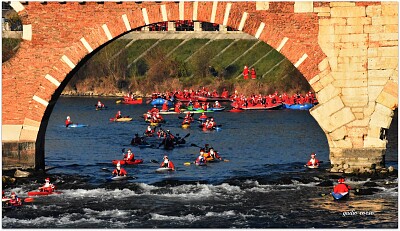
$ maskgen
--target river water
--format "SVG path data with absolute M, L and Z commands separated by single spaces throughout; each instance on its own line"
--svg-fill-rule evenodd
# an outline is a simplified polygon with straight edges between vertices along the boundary
M 336 202 L 328 195 L 340 174 L 327 173 L 329 166 L 329 150 L 325 135 L 308 111 L 279 110 L 275 111 L 257 111 L 237 113 L 221 112 L 210 113 L 222 127 L 219 131 L 203 132 L 194 124 L 188 129 L 181 129 L 179 115 L 163 115 L 167 121 L 162 127 L 182 136 L 189 134 L 186 145 L 169 151 L 158 148 L 139 148 L 131 146 L 130 142 L 135 133 L 143 134 L 147 125 L 140 116 L 151 107 L 147 105 L 117 105 L 114 98 L 99 98 L 109 108 L 95 112 L 94 107 L 98 98 L 70 97 L 60 97 L 54 109 L 47 128 L 45 145 L 46 165 L 56 167 L 46 173 L 62 194 L 35 198 L 34 202 L 13 210 L 3 210 L 2 228 L 313 228 L 398 228 L 398 192 L 397 175 L 384 177 L 370 177 L 348 176 L 347 183 L 354 189 L 367 189 L 372 185 L 375 193 L 371 195 L 352 195 L 348 201 Z M 144 163 L 136 166 L 123 166 L 132 178 L 121 182 L 106 182 L 114 167 L 110 161 L 122 158 L 121 148 L 132 148 L 136 158 L 144 159 Z M 203 146 L 209 144 L 219 151 L 220 155 L 229 161 L 210 164 L 204 167 L 183 164 L 195 160 L 200 149 L 192 145 Z M 389 143 L 386 157 L 387 165 L 398 168 L 398 135 L 397 112 L 388 135 Z M 21 197 L 26 197 L 28 191 L 36 190 L 43 182 L 44 177 L 23 180 L 15 186 L 4 189 L 7 193 L 14 191 Z M 175 163 L 177 171 L 166 174 L 155 174 L 158 165 L 154 160 L 161 162 L 165 154 Z M 312 170 L 303 168 L 311 152 L 317 153 L 317 159 L 324 161 L 320 169 Z M 118 123 L 108 121 L 119 111 L 133 118 L 132 122 Z M 75 123 L 90 125 L 82 128 L 65 128 L 64 122 L 68 114 Z M 154 138 L 148 141 L 157 146 L 162 141 Z

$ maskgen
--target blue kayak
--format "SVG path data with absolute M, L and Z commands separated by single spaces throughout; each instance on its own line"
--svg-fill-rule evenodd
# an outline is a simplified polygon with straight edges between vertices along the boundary
M 217 108 L 208 108 L 209 111 L 222 111 L 226 108 L 224 107 L 221 107 Z
M 284 103 L 283 106 L 285 108 L 295 110 L 308 110 L 312 108 L 315 105 L 310 103 L 300 104 L 288 104 Z
M 166 100 L 168 103 L 168 106 L 171 107 L 175 106 L 173 105 L 175 104 L 171 101 L 170 101 L 160 98 L 156 98 L 158 99 L 155 99 L 151 101 L 151 105 L 162 106 Z
M 348 198 L 349 194 L 348 192 L 342 193 L 335 193 L 333 192 L 331 193 L 334 199 L 337 200 L 343 200 Z
M 77 128 L 86 127 L 89 125 L 83 124 L 71 124 L 66 128 Z

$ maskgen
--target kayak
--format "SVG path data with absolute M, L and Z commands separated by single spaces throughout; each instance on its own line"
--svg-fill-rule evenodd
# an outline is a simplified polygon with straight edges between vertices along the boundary
M 332 192 L 332 195 L 335 200 L 343 200 L 348 198 L 349 197 L 349 193 L 348 192 L 342 193 L 336 193 Z
M 315 105 L 310 103 L 300 104 L 288 104 L 284 103 L 283 105 L 283 109 L 284 108 L 295 110 L 308 110 L 312 108 Z
M 318 166 L 314 166 L 308 165 L 310 166 L 306 166 L 306 167 L 312 169 L 316 169 L 320 167 Z
M 153 105 L 162 106 L 166 100 L 168 102 L 168 106 L 171 107 L 175 104 L 171 101 L 160 98 L 156 98 L 158 99 L 153 99 L 150 104 Z
M 195 162 L 195 165 L 200 166 L 205 166 L 208 165 L 204 162 Z
M 125 176 L 112 176 L 107 178 L 107 181 L 118 181 L 127 179 L 128 178 L 125 174 Z
M 55 191 L 51 192 L 37 191 L 30 191 L 29 193 L 28 191 L 28 196 L 44 196 L 54 194 L 61 194 L 61 192 L 53 192 Z
M 185 129 L 189 128 L 190 126 L 190 124 L 182 124 L 182 128 Z
M 221 111 L 225 110 L 225 107 L 220 107 L 218 108 L 208 108 L 208 110 L 213 111 Z
M 161 167 L 157 169 L 156 172 L 159 173 L 163 173 L 173 171 L 175 171 L 171 168 L 165 167 Z
M 210 157 L 211 158 L 206 158 L 206 161 L 209 162 L 218 162 L 221 160 L 217 159 Z
M 202 109 L 199 110 L 194 111 L 190 111 L 191 114 L 204 113 L 202 112 L 207 113 L 215 112 L 210 110 L 205 111 Z
M 233 108 L 230 110 L 227 111 L 230 112 L 243 112 L 244 110 L 243 109 Z
M 211 97 L 197 96 L 197 100 L 200 101 L 209 101 L 207 102 L 214 101 L 219 101 L 223 102 L 224 101 L 232 101 L 231 99 L 222 97 Z
M 96 111 L 103 110 L 107 110 L 107 107 L 96 107 Z
M 282 104 L 280 103 L 278 104 L 276 104 L 272 106 L 255 105 L 255 106 L 242 107 L 241 109 L 246 110 L 273 110 L 278 109 L 282 107 Z
M 137 104 L 142 104 L 143 101 L 142 98 L 132 99 L 127 97 L 125 98 L 123 99 L 125 100 L 120 100 L 120 103 L 125 104 L 132 104 L 130 105 Z M 118 101 L 117 102 L 118 104 Z
M 110 118 L 110 121 L 119 122 L 126 122 L 131 121 L 134 119 L 132 118 L 126 117 L 124 118 L 120 118 L 116 119 L 114 118 Z
M 159 123 L 151 122 L 150 121 L 150 125 L 153 126 L 158 126 Z
M 170 111 L 160 111 L 159 114 L 180 114 L 180 112 Z
M 86 127 L 89 125 L 83 124 L 70 124 L 70 126 L 69 124 L 67 128 L 77 128 Z
M 132 165 L 139 164 L 143 163 L 143 159 L 137 159 L 133 161 L 119 160 L 113 160 L 112 162 L 115 166 L 119 161 L 121 165 L 127 164 L 128 165 Z

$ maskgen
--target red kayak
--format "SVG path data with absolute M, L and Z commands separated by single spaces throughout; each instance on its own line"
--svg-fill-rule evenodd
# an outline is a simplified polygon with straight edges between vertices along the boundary
M 132 98 L 124 97 L 124 100 L 121 101 L 122 104 L 142 104 L 143 101 L 142 98 L 130 99 Z
M 111 162 L 115 165 L 117 165 L 117 164 L 119 161 L 121 165 L 126 165 L 124 164 L 131 165 L 139 164 L 143 163 L 143 159 L 137 159 L 133 161 L 119 160 L 114 160 Z
M 28 196 L 44 196 L 52 194 L 61 194 L 61 192 L 56 192 L 52 191 L 54 192 L 37 191 L 30 191 L 32 192 L 28 192 Z
M 230 110 L 227 111 L 230 112 L 243 112 L 244 110 L 243 109 L 233 108 Z

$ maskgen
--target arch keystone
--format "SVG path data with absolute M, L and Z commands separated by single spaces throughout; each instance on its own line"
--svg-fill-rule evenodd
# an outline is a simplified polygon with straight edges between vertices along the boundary
M 19 12 L 25 9 L 24 7 L 20 2 L 16 1 L 11 1 L 10 6 L 17 12 Z
M 247 12 L 244 12 L 241 19 L 238 29 L 240 31 L 242 31 L 244 27 L 248 14 Z
M 122 19 L 127 30 L 128 31 L 132 30 L 131 29 L 131 28 L 128 18 L 126 14 L 123 14 L 122 17 Z
M 104 31 L 109 41 L 110 40 L 113 38 L 110 31 L 109 30 L 107 25 L 105 23 L 104 25 L 103 23 L 102 28 Z
M 213 3 L 211 17 L 210 21 L 211 23 L 215 23 L 216 12 L 217 10 L 218 1 L 213 1 Z
M 147 10 L 146 8 L 142 8 L 142 14 L 144 19 L 145 25 L 149 25 L 150 23 L 149 24 L 149 19 L 148 15 Z
M 294 65 L 297 69 L 301 64 L 302 63 L 303 63 L 306 58 L 307 60 L 308 55 L 307 54 L 303 54 L 303 55 Z
M 288 38 L 286 37 L 284 37 L 281 42 L 280 44 L 276 49 L 279 53 L 280 51 L 286 43 L 288 40 Z
M 50 75 L 48 74 L 46 74 L 45 78 L 55 85 L 56 86 L 58 87 L 60 84 L 60 82 L 56 79 Z
M 196 2 L 193 2 L 193 21 L 196 21 L 197 20 L 198 12 L 198 1 L 194 1 Z
M 23 28 L 22 39 L 31 41 L 32 39 L 32 25 L 30 24 L 28 25 L 23 25 Z
M 93 50 L 92 47 L 91 47 L 84 37 L 83 36 L 80 40 L 81 42 L 88 51 L 90 54 Z
M 168 21 L 166 7 L 166 5 L 162 5 L 160 6 L 161 10 L 162 16 L 163 21 Z
M 184 20 L 184 1 L 180 1 L 179 4 L 179 20 Z
M 61 59 L 62 59 L 62 61 L 66 63 L 71 69 L 75 68 L 76 65 L 65 55 L 63 55 Z
M 265 26 L 265 23 L 263 22 L 262 21 L 255 35 L 256 38 L 258 39 L 260 36 Z
M 230 12 L 232 4 L 233 3 L 227 3 L 224 16 L 223 23 L 224 26 L 227 26 L 227 24 L 229 17 Z
M 33 100 L 34 100 L 39 103 L 45 106 L 46 107 L 47 107 L 49 103 L 45 100 L 35 95 L 33 96 Z

